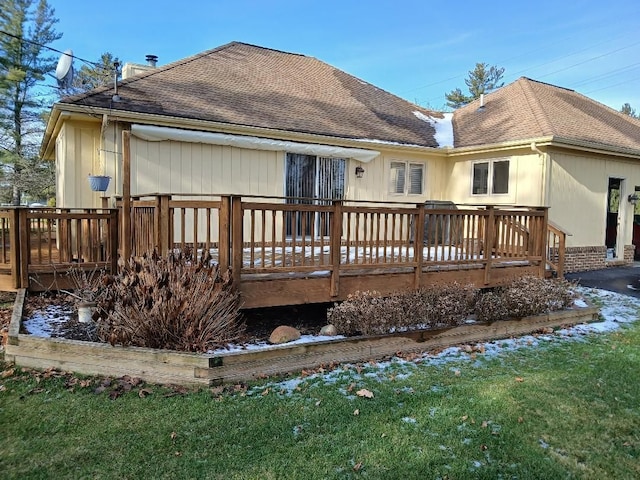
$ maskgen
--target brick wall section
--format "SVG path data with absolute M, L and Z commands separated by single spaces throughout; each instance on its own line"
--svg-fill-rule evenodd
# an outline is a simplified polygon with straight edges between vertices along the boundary
M 565 255 L 565 273 L 602 269 L 606 268 L 610 264 L 616 263 L 616 265 L 627 264 L 633 264 L 635 248 L 633 245 L 624 245 L 624 258 L 619 261 L 613 262 L 607 262 L 606 257 L 606 246 L 572 247 L 567 247 Z
M 564 270 L 566 273 L 602 269 L 606 268 L 606 246 L 590 246 L 588 247 L 567 247 L 565 254 L 565 266 Z
M 624 263 L 627 264 L 632 264 L 634 260 L 635 250 L 635 246 L 633 245 L 625 245 L 624 248 Z

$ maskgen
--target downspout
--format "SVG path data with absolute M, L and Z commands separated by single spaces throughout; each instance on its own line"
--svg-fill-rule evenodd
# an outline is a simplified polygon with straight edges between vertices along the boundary
M 548 155 L 544 152 L 539 149 L 535 142 L 531 142 L 530 146 L 531 150 L 539 155 L 542 161 L 542 173 L 540 195 L 540 206 L 548 206 L 548 197 L 547 199 L 548 189 L 547 182 L 549 177 L 548 172 Z

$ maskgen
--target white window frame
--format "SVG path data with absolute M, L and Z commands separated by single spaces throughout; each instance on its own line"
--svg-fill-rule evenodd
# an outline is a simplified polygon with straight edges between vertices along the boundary
M 470 194 L 473 196 L 508 196 L 510 192 L 511 158 L 498 158 L 496 159 L 474 161 L 471 165 L 470 180 Z M 507 191 L 503 193 L 494 193 L 494 163 L 508 162 L 509 166 L 509 172 L 507 178 Z M 474 180 L 475 166 L 480 164 L 488 164 L 487 175 L 487 193 L 474 193 Z
M 403 160 L 394 160 L 396 159 L 390 161 L 388 170 L 389 174 L 388 191 L 390 195 L 405 196 L 423 196 L 425 191 L 425 181 L 427 168 L 424 162 L 409 161 Z M 394 167 L 394 164 L 404 164 L 404 188 L 402 192 L 399 192 L 396 188 L 396 182 L 392 182 L 392 171 Z M 411 167 L 415 166 L 420 167 L 422 174 L 419 193 L 411 193 L 410 190 L 411 179 L 410 175 Z

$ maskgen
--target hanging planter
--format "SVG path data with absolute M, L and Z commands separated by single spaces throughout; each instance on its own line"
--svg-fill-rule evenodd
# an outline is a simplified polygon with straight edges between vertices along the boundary
M 88 179 L 91 190 L 96 191 L 106 191 L 108 187 L 110 180 L 111 176 L 97 175 L 89 175 Z

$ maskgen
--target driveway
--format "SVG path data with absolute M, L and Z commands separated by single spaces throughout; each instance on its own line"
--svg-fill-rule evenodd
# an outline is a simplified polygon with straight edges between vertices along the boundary
M 606 269 L 565 274 L 565 278 L 572 281 L 577 280 L 580 285 L 607 290 L 640 298 L 640 262 L 635 262 L 633 266 L 623 267 L 611 267 Z

